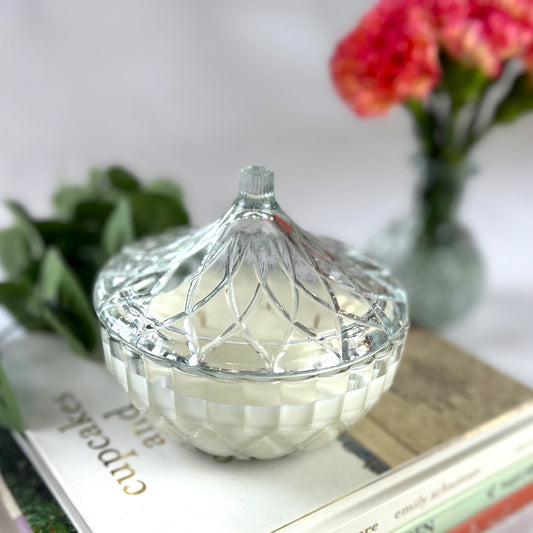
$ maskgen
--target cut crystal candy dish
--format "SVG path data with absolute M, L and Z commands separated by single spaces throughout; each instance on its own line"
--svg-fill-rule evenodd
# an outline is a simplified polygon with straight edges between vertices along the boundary
M 101 326 L 106 365 L 129 394 L 133 405 L 194 446 L 213 455 L 268 459 L 325 443 L 365 414 L 392 384 L 409 326 L 405 293 L 384 269 L 336 240 L 316 238 L 298 227 L 280 208 L 273 194 L 273 172 L 264 167 L 250 166 L 241 171 L 239 196 L 223 217 L 201 229 L 175 230 L 131 244 L 110 260 L 97 279 L 93 298 Z

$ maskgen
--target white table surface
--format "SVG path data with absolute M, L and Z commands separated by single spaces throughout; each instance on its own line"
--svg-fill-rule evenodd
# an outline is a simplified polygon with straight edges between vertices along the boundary
M 400 108 L 381 119 L 360 119 L 351 114 L 337 98 L 329 81 L 327 63 L 336 40 L 353 25 L 371 2 L 302 0 L 261 3 L 241 1 L 127 0 L 70 2 L 66 0 L 5 0 L 0 3 L 0 62 L 3 74 L 0 89 L 0 199 L 16 198 L 40 216 L 49 212 L 49 196 L 60 181 L 82 182 L 90 166 L 123 163 L 144 177 L 173 176 L 185 187 L 187 203 L 195 224 L 204 224 L 222 213 L 236 195 L 239 168 L 252 163 L 270 165 L 277 173 L 277 198 L 288 213 L 304 227 L 315 232 L 332 235 L 363 249 L 371 235 L 392 218 L 409 212 L 417 180 L 407 161 L 416 148 L 408 118 Z M 533 212 L 533 115 L 507 128 L 495 128 L 474 155 L 481 171 L 467 186 L 460 216 L 476 236 L 487 262 L 488 281 L 484 299 L 470 317 L 442 332 L 445 337 L 533 387 Z M 492 531 L 521 532 L 533 531 L 533 506 Z M 11 222 L 8 211 L 0 206 L 0 227 Z

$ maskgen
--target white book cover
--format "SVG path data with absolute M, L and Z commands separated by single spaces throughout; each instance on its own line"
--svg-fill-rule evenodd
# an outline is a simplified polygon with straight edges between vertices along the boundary
M 533 450 L 533 407 L 528 404 L 469 434 L 421 455 L 381 475 L 387 466 L 350 432 L 322 448 L 270 461 L 221 460 L 198 451 L 167 436 L 129 405 L 128 398 L 102 364 L 73 355 L 61 340 L 48 335 L 34 335 L 3 348 L 3 365 L 15 390 L 26 428 L 16 439 L 35 465 L 79 531 L 98 533 L 125 531 L 211 531 L 230 532 L 271 531 L 392 531 Z

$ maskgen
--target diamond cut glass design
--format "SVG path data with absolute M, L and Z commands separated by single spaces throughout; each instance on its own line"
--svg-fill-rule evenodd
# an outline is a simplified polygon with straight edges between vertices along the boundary
M 95 306 L 103 328 L 104 351 L 109 369 L 129 392 L 134 404 L 152 414 L 175 433 L 207 452 L 240 457 L 276 457 L 334 436 L 368 409 L 392 382 L 408 327 L 405 293 L 385 270 L 337 241 L 316 238 L 297 226 L 280 208 L 274 196 L 272 170 L 252 165 L 242 170 L 238 198 L 221 218 L 204 228 L 171 231 L 125 247 L 102 271 L 95 286 Z M 358 401 L 346 399 L 357 390 Z

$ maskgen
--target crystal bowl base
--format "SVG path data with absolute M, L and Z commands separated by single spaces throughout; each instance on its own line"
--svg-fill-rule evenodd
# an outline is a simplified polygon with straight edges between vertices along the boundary
M 314 375 L 303 378 L 260 381 L 242 378 L 222 379 L 207 374 L 192 374 L 135 353 L 120 341 L 110 337 L 104 329 L 102 333 L 106 366 L 128 393 L 131 401 L 136 408 L 145 413 L 157 424 L 195 447 L 209 454 L 225 457 L 230 456 L 241 459 L 273 459 L 304 449 L 315 448 L 331 440 L 365 414 L 391 386 L 401 357 L 403 338 L 396 340 L 387 352 L 379 354 L 364 363 L 333 374 Z

